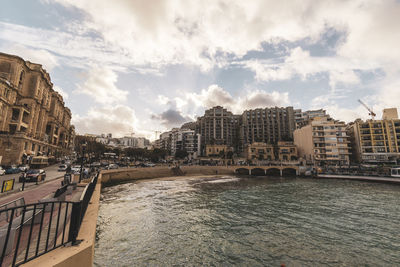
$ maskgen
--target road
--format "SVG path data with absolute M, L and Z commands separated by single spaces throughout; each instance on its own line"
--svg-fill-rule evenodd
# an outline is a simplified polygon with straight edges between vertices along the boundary
M 58 164 L 57 164 L 44 168 L 43 168 L 46 172 L 46 177 L 45 181 L 52 180 L 62 177 L 65 173 L 66 172 L 58 172 Z M 0 187 L 1 187 L 4 180 L 15 179 L 14 189 L 18 189 L 22 187 L 22 183 L 18 183 L 18 179 L 21 174 L 22 173 L 17 173 L 19 174 L 9 174 L 1 176 L 0 177 Z M 32 182 L 28 183 L 25 183 L 25 188 L 36 186 L 36 183 Z

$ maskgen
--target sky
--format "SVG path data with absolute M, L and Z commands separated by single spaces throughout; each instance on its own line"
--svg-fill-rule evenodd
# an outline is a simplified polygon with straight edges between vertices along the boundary
M 291 106 L 305 110 L 324 108 L 333 118 L 349 122 L 357 118 L 368 119 L 368 112 L 357 100 L 361 99 L 381 117 L 383 108 L 400 108 L 400 0 L 279 0 L 236 1 L 232 0 L 76 0 L 3 0 L 0 12 L 0 52 L 21 56 L 25 60 L 41 64 L 50 74 L 55 89 L 63 95 L 67 107 L 71 109 L 77 133 L 111 133 L 115 136 L 134 135 L 154 139 L 159 131 L 165 131 L 203 115 L 206 109 L 219 104 L 240 115 L 244 110 L 262 107 Z

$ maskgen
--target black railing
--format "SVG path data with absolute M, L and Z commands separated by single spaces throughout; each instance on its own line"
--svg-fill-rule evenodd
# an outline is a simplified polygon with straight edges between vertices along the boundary
M 11 207 L 7 206 L 0 210 L 0 266 L 18 266 L 66 244 L 70 243 L 74 245 L 78 244 L 77 238 L 84 215 L 97 183 L 98 174 L 97 173 L 86 186 L 78 202 L 64 201 L 53 201 L 36 203 L 32 204 L 15 206 Z

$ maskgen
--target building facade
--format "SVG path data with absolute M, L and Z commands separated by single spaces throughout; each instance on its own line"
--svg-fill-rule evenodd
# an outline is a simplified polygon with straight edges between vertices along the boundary
M 238 149 L 240 140 L 239 126 L 240 124 L 240 116 L 236 115 L 224 108 L 220 106 L 216 106 L 208 110 L 206 110 L 204 116 L 198 118 L 196 125 L 196 133 L 201 134 L 201 140 L 203 155 L 205 149 L 205 145 L 225 145 Z
M 75 133 L 75 129 L 71 124 L 71 111 L 65 105 L 62 96 L 54 90 L 49 74 L 43 69 L 41 65 L 25 61 L 21 57 L 0 53 L 0 150 L 1 164 L 5 165 L 25 163 L 29 156 L 38 155 L 44 155 L 57 157 L 68 155 L 72 152 Z
M 288 141 L 293 139 L 293 132 L 295 128 L 294 112 L 293 107 L 276 107 L 272 108 L 258 109 L 244 111 L 242 115 L 242 128 L 241 132 L 243 139 L 243 145 L 250 144 L 254 142 L 261 142 L 273 144 L 277 144 L 278 141 Z
M 294 131 L 294 143 L 297 147 L 299 155 L 305 159 L 308 163 L 312 163 L 318 165 L 349 165 L 349 138 L 346 132 L 346 126 L 344 122 L 334 120 L 326 116 L 327 117 L 316 117 L 307 125 Z
M 369 163 L 373 164 L 380 163 L 391 163 L 395 164 L 400 161 L 400 120 L 397 115 L 397 109 L 385 109 L 383 113 L 383 120 L 369 120 L 367 121 L 357 120 L 353 123 L 349 125 L 347 129 L 350 136 L 353 150 L 354 161 L 358 163 Z
M 304 126 L 308 125 L 311 120 L 316 117 L 324 117 L 328 116 L 329 117 L 330 116 L 326 114 L 326 110 L 320 109 L 316 110 L 312 110 L 304 111 L 304 112 L 300 109 L 295 109 L 294 112 L 296 129 L 298 129 Z
M 270 161 L 275 159 L 274 151 L 274 147 L 272 144 L 268 144 L 263 142 L 254 142 L 254 143 L 246 145 L 244 151 L 244 157 L 248 160 L 268 160 Z

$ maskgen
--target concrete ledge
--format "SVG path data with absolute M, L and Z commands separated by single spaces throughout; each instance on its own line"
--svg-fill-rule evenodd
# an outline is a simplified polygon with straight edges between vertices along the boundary
M 98 215 L 100 197 L 101 187 L 101 173 L 99 176 L 98 183 L 93 194 L 83 219 L 77 240 L 83 240 L 79 245 L 75 246 L 61 247 L 20 266 L 32 267 L 41 266 L 45 267 L 49 266 L 64 267 L 76 266 L 77 267 L 88 267 L 93 266 L 94 249 L 95 243 L 96 227 Z
M 156 178 L 171 177 L 177 175 L 170 169 L 172 168 L 165 166 L 160 167 L 136 168 L 126 168 L 111 170 L 102 171 L 102 184 L 108 184 L 121 183 L 130 181 L 135 180 Z M 198 175 L 234 175 L 234 168 L 230 167 L 222 166 L 184 166 L 180 168 L 185 176 Z

